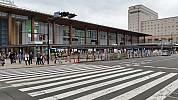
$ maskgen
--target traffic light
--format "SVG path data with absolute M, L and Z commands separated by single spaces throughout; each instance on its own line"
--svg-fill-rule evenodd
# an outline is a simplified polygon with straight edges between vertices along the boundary
M 46 37 L 44 33 L 43 35 L 43 40 L 45 40 L 45 36 Z
M 39 38 L 40 42 L 41 41 L 43 37 L 40 33 Z

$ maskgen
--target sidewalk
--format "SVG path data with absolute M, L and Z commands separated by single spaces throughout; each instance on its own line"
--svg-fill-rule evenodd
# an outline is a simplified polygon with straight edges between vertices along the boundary
M 17 59 L 16 63 L 11 64 L 10 61 L 10 59 L 7 59 L 5 65 L 4 66 L 0 65 L 0 70 L 5 69 L 10 69 L 14 68 L 12 69 L 17 68 L 26 68 L 39 67 L 52 66 L 60 65 L 65 64 L 72 64 L 69 62 L 65 62 L 63 59 L 61 64 L 58 63 L 58 61 L 55 65 L 53 60 L 52 62 L 51 59 L 48 66 L 47 61 L 45 61 L 44 65 L 36 65 L 36 61 L 37 60 L 33 59 L 33 63 L 29 65 L 26 65 L 24 60 L 23 62 L 22 60 L 22 63 L 20 65 L 18 60 Z

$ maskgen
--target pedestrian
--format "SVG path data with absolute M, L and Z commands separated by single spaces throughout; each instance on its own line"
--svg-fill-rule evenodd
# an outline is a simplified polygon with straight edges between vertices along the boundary
M 29 56 L 30 64 L 32 64 L 33 56 L 33 55 L 31 51 Z
M 40 61 L 40 56 L 41 58 L 39 51 L 37 54 L 37 58 L 36 65 L 39 65 Z
M 18 55 L 19 62 L 21 65 L 22 59 L 22 54 L 20 52 Z
M 54 64 L 56 64 L 57 60 L 58 56 L 57 58 L 57 53 L 54 54 L 55 58 L 54 56 L 55 59 Z
M 25 63 L 27 66 L 27 62 L 30 66 L 29 55 L 28 53 L 25 53 L 25 57 L 24 55 L 25 59 Z
M 6 56 L 4 52 L 2 52 L 0 58 L 0 60 L 3 67 L 4 65 L 6 60 Z
M 44 65 L 43 58 L 44 58 L 43 55 L 40 55 L 40 64 L 43 65 Z
M 9 56 L 10 60 L 11 65 L 13 62 L 14 64 L 14 55 L 12 51 Z
M 58 62 L 61 63 L 62 63 L 61 59 L 62 61 L 62 54 L 61 50 L 58 54 L 59 59 Z
M 16 63 L 17 58 L 18 60 L 17 53 L 14 53 L 14 61 L 12 62 Z

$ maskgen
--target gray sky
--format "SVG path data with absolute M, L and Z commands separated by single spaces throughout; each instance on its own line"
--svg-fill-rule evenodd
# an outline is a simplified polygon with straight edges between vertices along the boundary
M 107 26 L 114 27 L 122 29 L 128 29 L 128 7 L 131 6 L 140 4 L 144 5 L 149 8 L 153 10 L 158 13 L 159 18 L 164 18 L 169 17 L 178 16 L 178 1 L 176 0 L 14 0 L 15 4 L 20 7 L 23 7 L 38 11 L 43 12 L 50 14 L 52 14 L 57 11 L 66 11 L 77 14 L 78 16 L 74 18 L 74 19 L 87 22 L 103 25 Z

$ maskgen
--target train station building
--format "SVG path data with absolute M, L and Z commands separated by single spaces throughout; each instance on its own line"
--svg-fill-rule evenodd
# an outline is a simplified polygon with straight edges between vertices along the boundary
M 5 51 L 8 52 L 12 51 L 21 52 L 26 52 L 30 51 L 35 53 L 35 51 L 39 51 L 42 53 L 46 53 L 48 48 L 66 49 L 70 53 L 72 49 L 78 49 L 83 50 L 90 49 L 94 51 L 101 49 L 127 49 L 127 48 L 131 49 L 138 48 L 138 44 L 142 44 L 145 43 L 145 37 L 150 35 L 142 33 L 125 30 L 96 24 L 81 21 L 65 18 L 60 17 L 56 17 L 52 15 L 47 14 L 30 10 L 24 9 L 14 6 L 0 5 L 0 43 L 1 51 Z

